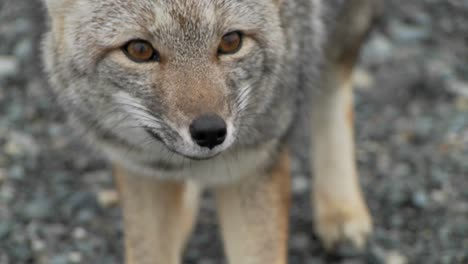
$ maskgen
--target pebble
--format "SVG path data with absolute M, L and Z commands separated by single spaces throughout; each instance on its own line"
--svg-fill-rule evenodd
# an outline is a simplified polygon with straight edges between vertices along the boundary
M 17 165 L 15 165 L 11 167 L 8 174 L 9 176 L 9 178 L 16 180 L 23 180 L 25 177 L 25 168 L 21 166 Z
M 4 220 L 0 221 L 0 240 L 2 240 L 6 238 L 9 234 L 12 228 L 12 223 L 7 221 L 2 221 Z
M 12 25 L 15 29 L 16 33 L 20 34 L 30 34 L 34 29 L 34 25 L 30 19 L 27 19 L 23 17 L 16 19 L 14 25 Z
M 47 218 L 51 215 L 53 211 L 52 206 L 48 200 L 44 198 L 40 198 L 42 199 L 37 199 L 31 202 L 21 209 L 21 212 L 22 216 L 30 220 L 35 219 L 42 220 Z
M 17 59 L 15 57 L 11 56 L 0 56 L 0 79 L 2 79 L 16 75 L 19 73 L 19 63 Z
M 374 87 L 375 80 L 371 73 L 367 70 L 361 67 L 358 67 L 354 72 L 353 76 L 353 80 L 355 87 L 359 90 L 365 91 L 369 90 L 373 87 Z
M 389 31 L 392 39 L 399 43 L 404 44 L 410 44 L 429 39 L 431 36 L 431 32 L 430 28 L 418 25 L 412 25 L 400 22 L 402 21 L 392 20 L 389 26 Z
M 461 215 L 468 215 L 468 202 L 466 201 L 459 201 L 452 205 L 453 208 L 452 209 L 453 211 Z
M 38 144 L 34 138 L 30 135 L 26 133 L 18 131 L 14 131 L 9 134 L 9 139 L 7 143 L 5 148 L 5 152 L 10 155 L 15 156 L 26 155 L 30 157 L 37 157 L 40 152 L 40 148 Z
M 445 183 L 447 183 L 450 178 L 450 177 L 449 173 L 437 168 L 433 169 L 432 169 L 430 173 L 430 178 L 431 182 L 434 186 L 439 188 L 443 187 Z
M 404 264 L 408 263 L 408 261 L 406 257 L 402 255 L 398 252 L 394 251 L 387 253 L 385 259 L 385 264 Z
M 0 187 L 0 201 L 5 202 L 7 203 L 11 201 L 15 198 L 15 194 L 16 190 L 15 189 L 12 185 L 6 184 L 1 186 Z
M 79 210 L 79 211 L 76 218 L 77 221 L 82 224 L 88 223 L 92 221 L 96 218 L 96 213 L 94 210 L 86 209 L 81 209 L 83 210 Z
M 83 257 L 81 253 L 77 252 L 71 252 L 68 257 L 70 262 L 73 263 L 81 263 L 83 259 Z
M 21 154 L 21 150 L 19 146 L 13 142 L 11 141 L 9 141 L 4 147 L 4 153 L 10 156 L 19 156 Z
M 391 58 L 393 54 L 393 49 L 394 49 L 393 45 L 388 38 L 384 35 L 380 33 L 375 33 L 371 35 L 371 39 L 368 41 L 363 50 L 362 57 L 364 64 L 377 65 L 383 64 Z
M 32 247 L 33 251 L 38 252 L 42 252 L 44 251 L 46 247 L 45 243 L 41 240 L 40 240 L 37 239 L 32 241 Z
M 114 206 L 118 204 L 119 198 L 118 192 L 115 190 L 102 190 L 98 192 L 97 197 L 98 202 L 100 206 L 104 208 L 108 208 Z
M 445 204 L 447 202 L 448 198 L 446 192 L 445 192 L 442 190 L 435 190 L 431 192 L 431 199 L 437 203 L 441 205 Z
M 292 178 L 292 189 L 294 194 L 301 194 L 306 193 L 309 188 L 309 182 L 306 177 L 305 175 L 297 175 Z
M 462 112 L 468 112 L 468 97 L 460 96 L 459 96 L 455 99 L 455 103 L 457 110 L 458 110 Z
M 82 240 L 82 239 L 86 238 L 87 234 L 87 231 L 84 229 L 80 227 L 73 229 L 73 234 L 72 234 L 74 239 L 78 240 Z
M 69 257 L 65 255 L 57 255 L 51 258 L 53 259 L 50 260 L 50 264 L 68 264 L 69 262 Z
M 31 39 L 27 38 L 21 40 L 16 46 L 13 52 L 16 57 L 22 59 L 20 60 L 25 61 L 27 60 L 32 56 L 33 50 L 33 43 Z
M 463 80 L 452 78 L 454 79 L 449 79 L 447 82 L 447 89 L 454 94 L 460 96 L 467 98 L 468 98 L 468 82 L 462 81 Z
M 428 207 L 428 198 L 427 194 L 423 191 L 422 192 L 421 190 L 414 193 L 413 192 L 412 198 L 411 200 L 413 205 L 417 208 L 422 209 L 424 209 Z

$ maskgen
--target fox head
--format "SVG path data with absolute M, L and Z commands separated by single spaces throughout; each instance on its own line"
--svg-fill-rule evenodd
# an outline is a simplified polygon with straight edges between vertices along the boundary
M 65 110 L 71 113 L 74 121 L 103 137 L 114 138 L 134 149 L 148 150 L 160 144 L 172 154 L 195 159 L 208 159 L 230 148 L 254 146 L 279 138 L 284 134 L 292 115 L 288 109 L 294 101 L 293 92 L 288 85 L 282 85 L 284 76 L 287 72 L 286 51 L 291 48 L 281 15 L 281 0 L 203 0 L 199 1 L 183 0 L 136 0 L 132 1 L 116 0 L 45 0 L 50 16 L 50 31 L 45 38 L 43 49 L 45 65 L 58 98 Z

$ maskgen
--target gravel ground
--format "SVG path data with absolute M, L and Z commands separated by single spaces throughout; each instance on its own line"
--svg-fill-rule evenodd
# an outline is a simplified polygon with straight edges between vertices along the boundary
M 387 0 L 380 19 L 366 46 L 356 76 L 356 91 L 358 159 L 365 194 L 375 219 L 376 230 L 366 254 L 358 257 L 352 250 L 341 250 L 350 258 L 340 259 L 325 255 L 311 229 L 312 223 L 308 199 L 308 177 L 299 164 L 294 171 L 294 202 L 291 215 L 290 264 L 324 263 L 468 263 L 468 6 L 468 0 L 421 0 L 417 1 Z M 33 263 L 63 264 L 68 263 L 122 263 L 122 227 L 109 167 L 98 155 L 83 147 L 78 137 L 71 136 L 70 128 L 64 125 L 65 119 L 48 92 L 39 63 L 39 38 L 44 26 L 43 10 L 37 0 L 0 1 L 0 264 Z M 203 205 L 197 230 L 187 250 L 185 263 L 217 264 L 224 263 L 212 200 L 208 194 Z

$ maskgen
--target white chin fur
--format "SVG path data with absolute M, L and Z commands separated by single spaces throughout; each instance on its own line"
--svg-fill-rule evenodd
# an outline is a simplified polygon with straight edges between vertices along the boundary
M 113 146 L 104 146 L 104 151 L 111 160 L 142 176 L 151 177 L 168 180 L 193 181 L 204 186 L 222 185 L 234 182 L 242 178 L 261 173 L 259 170 L 266 166 L 276 146 L 277 142 L 270 142 L 261 147 L 243 150 L 236 150 L 230 149 L 221 153 L 217 156 L 206 160 L 191 160 L 180 155 L 173 153 L 168 155 L 168 161 L 176 166 L 180 166 L 180 168 L 175 170 L 168 170 L 161 168 L 145 166 L 141 164 L 160 161 L 160 156 L 156 157 L 146 153 L 130 153 L 124 149 L 119 149 Z

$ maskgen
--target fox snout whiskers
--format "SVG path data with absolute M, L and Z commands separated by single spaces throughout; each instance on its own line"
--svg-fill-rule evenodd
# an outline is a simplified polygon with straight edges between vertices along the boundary
M 132 119 L 134 124 L 132 129 L 139 130 L 143 130 L 149 139 L 145 141 L 145 149 L 151 150 L 153 146 L 162 144 L 171 152 L 193 160 L 203 160 L 213 158 L 229 148 L 234 143 L 234 131 L 232 122 L 226 120 L 219 115 L 214 113 L 208 113 L 202 114 L 192 120 L 189 125 L 174 124 L 174 123 L 159 117 L 146 107 L 143 104 L 140 100 L 124 92 L 120 92 L 114 96 L 116 102 L 124 113 L 128 115 L 128 119 Z

